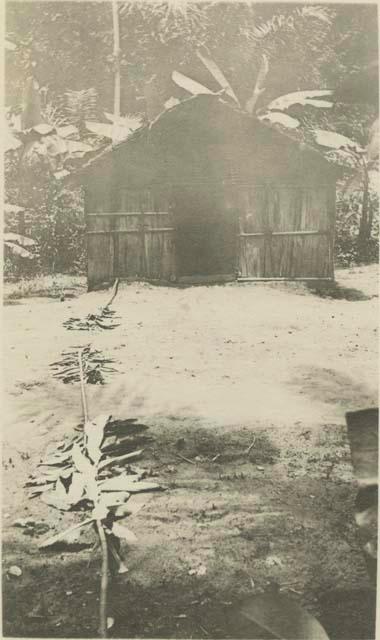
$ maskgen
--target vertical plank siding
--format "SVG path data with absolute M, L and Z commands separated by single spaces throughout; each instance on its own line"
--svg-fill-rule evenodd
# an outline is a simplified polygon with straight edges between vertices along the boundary
M 239 253 L 240 261 L 240 276 L 245 278 L 250 277 L 261 278 L 265 278 L 265 242 L 264 237 L 244 237 L 240 236 L 240 249 Z
M 119 242 L 119 259 L 118 272 L 113 274 L 113 277 L 128 277 L 137 278 L 143 276 L 143 240 L 141 232 L 141 214 L 135 213 L 136 214 L 125 216 L 112 216 L 117 222 Z
M 113 200 L 106 196 L 100 197 L 97 203 L 90 199 L 87 205 L 92 207 L 92 211 L 87 211 L 88 282 L 90 287 L 104 282 L 108 282 L 117 277 L 136 279 L 171 280 L 175 274 L 175 253 L 172 215 L 167 211 L 158 210 L 167 204 L 160 192 L 156 198 L 149 190 L 141 191 L 121 189 Z M 106 209 L 110 202 L 114 210 Z
M 85 172 L 89 285 L 99 284 L 117 277 L 165 280 L 196 275 L 200 278 L 240 274 L 244 278 L 324 278 L 333 276 L 334 225 L 335 217 L 335 185 L 339 172 L 317 152 L 233 108 L 217 96 L 201 95 L 165 111 L 153 122 L 139 129 L 125 141 L 95 158 Z
M 333 202 L 335 198 L 331 186 L 304 187 L 300 186 L 277 186 L 268 185 L 247 189 L 242 198 L 244 208 L 240 221 L 240 277 L 245 278 L 300 278 L 319 277 L 324 278 L 333 276 L 333 231 L 334 219 Z
M 114 254 L 112 237 L 109 235 L 87 235 L 87 264 L 88 284 L 89 288 L 102 283 L 111 281 L 113 272 L 113 264 Z
M 122 188 L 113 193 L 107 192 L 88 198 L 86 206 L 87 214 L 88 279 L 90 287 L 116 278 L 144 279 L 170 281 L 179 276 L 200 273 L 208 274 L 233 273 L 235 262 L 240 278 L 333 278 L 334 225 L 335 217 L 335 187 L 331 185 L 306 186 L 297 184 L 266 184 L 222 186 L 218 199 L 212 199 L 207 189 L 198 192 L 199 205 L 197 211 L 192 207 L 187 218 L 185 212 L 192 198 L 181 198 L 174 210 L 169 211 L 168 193 L 162 188 L 154 191 L 147 189 L 137 190 Z M 186 269 L 186 263 L 193 264 L 195 258 L 186 260 L 186 251 L 196 251 L 188 242 L 199 229 L 204 242 L 209 243 L 209 262 L 204 258 L 197 268 Z M 203 237 L 206 221 L 213 230 L 209 239 Z M 239 229 L 233 225 L 238 215 Z M 195 187 L 190 187 L 190 193 L 196 193 Z M 234 242 L 237 233 L 239 242 Z

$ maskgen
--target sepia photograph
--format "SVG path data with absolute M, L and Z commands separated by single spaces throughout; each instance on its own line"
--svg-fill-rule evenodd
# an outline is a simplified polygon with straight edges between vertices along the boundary
M 3 229 L 2 634 L 9 638 L 112 638 L 228 640 L 376 640 L 378 517 L 379 25 L 377 3 L 254 2 L 250 0 L 4 0 Z

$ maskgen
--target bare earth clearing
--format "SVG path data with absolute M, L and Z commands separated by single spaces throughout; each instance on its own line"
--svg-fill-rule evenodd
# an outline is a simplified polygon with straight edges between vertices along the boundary
M 70 434 L 82 418 L 79 387 L 52 379 L 49 367 L 67 347 L 90 343 L 115 358 L 118 371 L 104 387 L 87 385 L 90 415 L 109 412 L 117 419 L 136 417 L 148 427 L 144 456 L 139 465 L 151 470 L 168 491 L 147 495 L 145 507 L 128 521 L 139 540 L 127 553 L 128 573 L 119 576 L 110 598 L 117 622 L 112 633 L 117 637 L 222 638 L 245 637 L 248 631 L 234 620 L 234 606 L 243 595 L 268 589 L 273 582 L 317 615 L 333 639 L 373 638 L 374 602 L 354 526 L 353 511 L 355 492 L 345 428 L 344 411 L 377 405 L 377 267 L 366 267 L 337 273 L 339 299 L 326 298 L 300 284 L 251 284 L 177 289 L 140 284 L 122 285 L 113 306 L 122 319 L 116 330 L 93 333 L 66 330 L 61 323 L 71 316 L 84 316 L 107 302 L 108 292 L 95 292 L 62 302 L 46 299 L 24 299 L 4 308 L 5 357 L 4 380 L 8 418 L 3 435 L 3 572 L 11 565 L 22 567 L 21 577 L 3 577 L 5 636 L 93 637 L 97 634 L 99 553 L 88 550 L 40 553 L 36 545 L 47 535 L 83 517 L 74 513 L 61 514 L 38 499 L 28 500 L 23 485 L 48 446 Z M 31 517 L 41 524 L 30 537 L 12 523 L 18 518 Z M 31 614 L 42 602 L 45 612 L 41 618 Z

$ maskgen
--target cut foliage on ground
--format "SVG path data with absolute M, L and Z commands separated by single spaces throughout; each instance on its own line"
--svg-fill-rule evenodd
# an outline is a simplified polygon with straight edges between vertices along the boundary
M 136 429 L 132 450 L 144 449 L 144 468 L 148 478 L 169 491 L 144 496 L 144 508 L 128 517 L 128 525 L 139 539 L 124 558 L 128 572 L 118 576 L 110 590 L 111 616 L 116 622 L 109 635 L 117 637 L 184 638 L 247 638 L 247 626 L 239 614 L 241 603 L 254 594 L 266 594 L 275 588 L 318 620 L 331 640 L 361 640 L 374 638 L 375 593 L 368 576 L 355 519 L 357 489 L 352 466 L 344 413 L 377 406 L 377 267 L 337 271 L 338 286 L 360 292 L 357 297 L 325 297 L 301 284 L 251 284 L 185 288 L 157 287 L 144 283 L 122 284 L 112 306 L 122 321 L 113 331 L 96 332 L 96 348 L 117 360 L 118 372 L 104 385 L 87 385 L 86 392 L 94 416 L 111 407 L 116 425 L 133 418 L 150 429 Z M 63 300 L 26 298 L 4 309 L 5 349 L 4 383 L 7 414 L 3 434 L 3 625 L 4 635 L 27 637 L 92 637 L 97 636 L 99 555 L 91 552 L 90 531 L 83 531 L 78 552 L 39 550 L 40 543 L 79 522 L 76 511 L 63 511 L 58 523 L 52 509 L 38 498 L 30 500 L 24 486 L 39 464 L 63 439 L 79 436 L 82 419 L 79 383 L 65 385 L 51 375 L 49 364 L 70 348 L 88 344 L 88 333 L 64 330 L 62 323 L 70 317 L 84 317 L 104 304 L 105 291 Z
M 50 366 L 54 372 L 53 377 L 61 380 L 66 384 L 80 381 L 80 369 L 78 363 L 78 350 L 82 351 L 83 363 L 83 370 L 85 382 L 89 384 L 104 384 L 107 376 L 118 371 L 111 365 L 115 362 L 113 358 L 105 357 L 100 350 L 96 349 L 92 344 L 71 347 L 68 351 L 62 352 L 61 357 L 58 361 L 51 363 Z

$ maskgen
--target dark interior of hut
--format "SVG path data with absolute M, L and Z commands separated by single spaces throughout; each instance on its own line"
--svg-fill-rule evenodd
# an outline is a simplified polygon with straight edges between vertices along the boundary
M 183 187 L 177 192 L 174 198 L 174 214 L 176 222 L 176 243 L 178 276 L 199 275 L 234 274 L 236 270 L 237 215 L 232 211 L 227 209 L 224 203 L 223 194 L 207 185 L 187 188 Z

